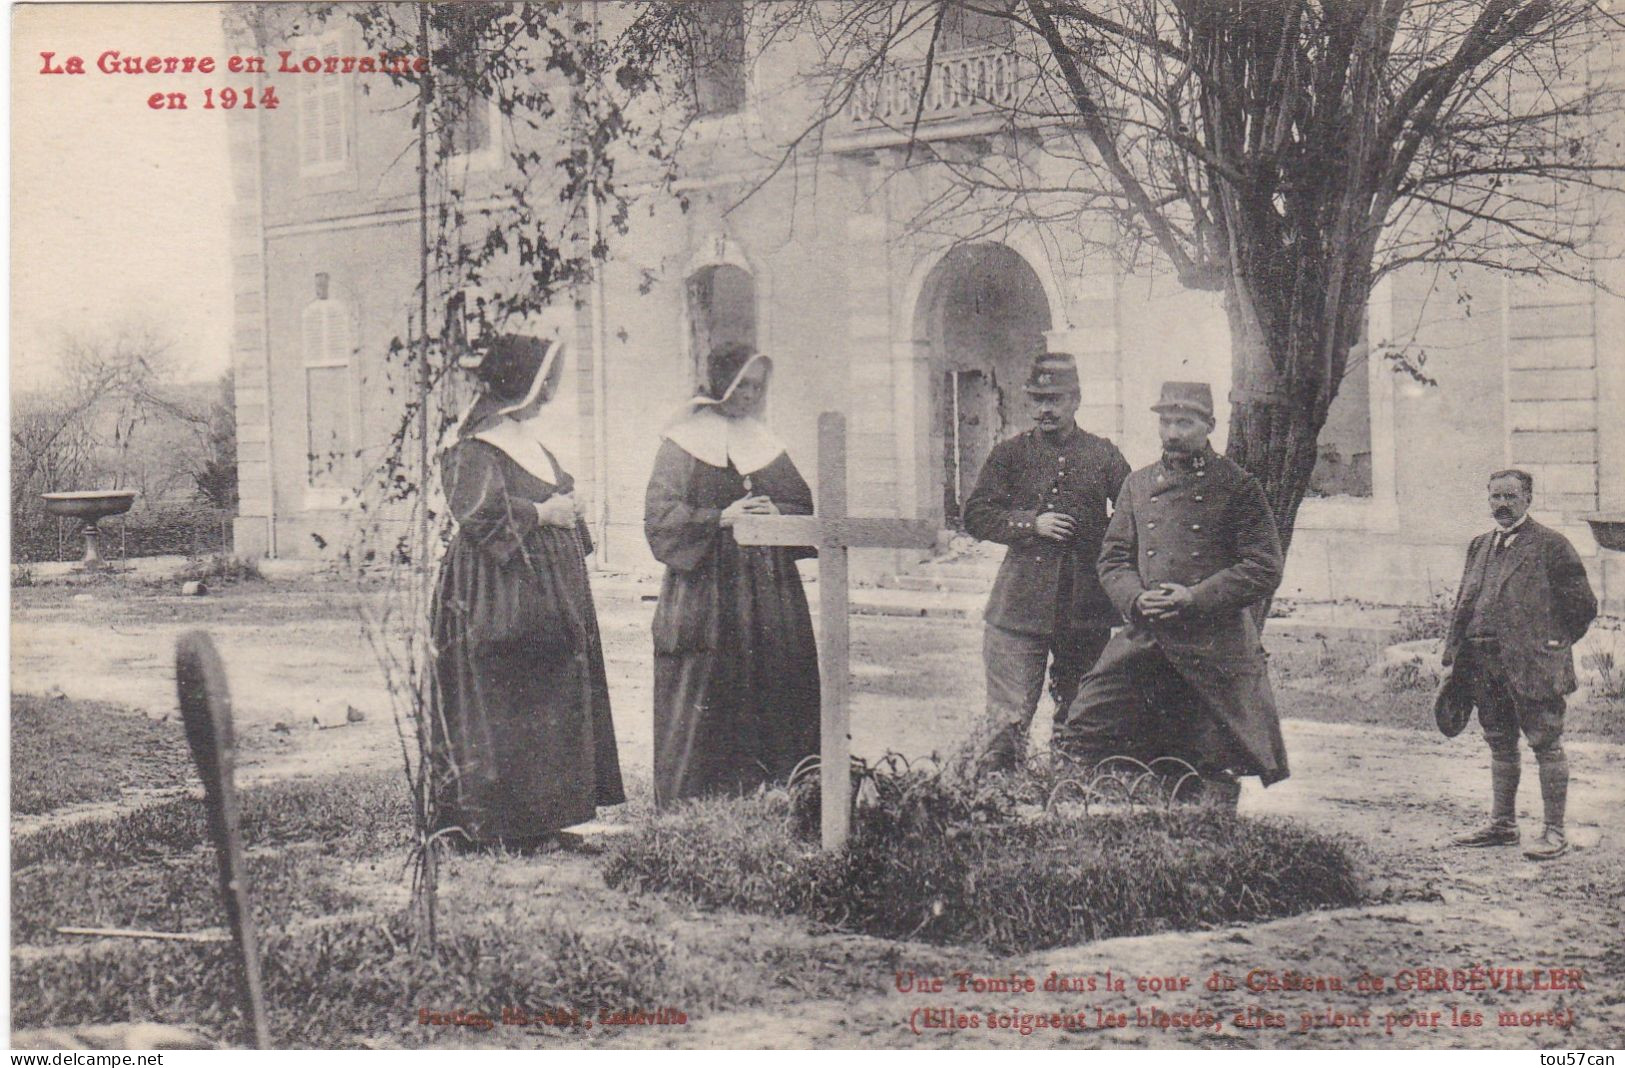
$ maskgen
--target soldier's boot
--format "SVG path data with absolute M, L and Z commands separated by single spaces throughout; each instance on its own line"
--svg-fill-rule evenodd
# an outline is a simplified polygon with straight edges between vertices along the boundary
M 981 736 L 973 746 L 969 759 L 971 777 L 978 780 L 990 775 L 1010 773 L 1024 764 L 1026 745 L 1025 730 L 1018 724 L 997 724 L 989 723 L 984 728 Z
M 1241 787 L 1236 777 L 1227 771 L 1220 772 L 1204 772 L 1201 777 L 1202 787 L 1200 803 L 1204 808 L 1233 815 L 1237 812 Z
M 1567 851 L 1568 847 L 1564 830 L 1568 776 L 1566 757 L 1560 752 L 1555 755 L 1537 753 L 1539 774 L 1543 806 L 1544 828 L 1541 835 L 1525 851 L 1526 858 L 1539 861 L 1554 859 Z
M 1490 823 L 1485 827 L 1453 840 L 1454 845 L 1468 847 L 1487 847 L 1518 844 L 1520 837 L 1516 822 L 1515 803 L 1521 772 L 1518 756 L 1514 751 L 1510 759 L 1499 754 L 1492 755 L 1491 768 L 1492 790 L 1492 813 Z
M 1236 776 L 1225 769 L 1200 769 L 1196 776 L 1174 772 L 1163 775 L 1163 789 L 1175 804 L 1235 814 L 1239 802 L 1240 784 Z
M 1054 769 L 1058 773 L 1074 775 L 1090 771 L 1102 760 L 1106 759 L 1111 753 L 1097 751 L 1098 747 L 1072 729 L 1057 716 L 1049 747 Z

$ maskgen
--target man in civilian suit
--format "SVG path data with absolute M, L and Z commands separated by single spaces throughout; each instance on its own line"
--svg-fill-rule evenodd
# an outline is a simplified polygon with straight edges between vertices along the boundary
M 1497 529 L 1477 536 L 1470 545 L 1442 662 L 1452 669 L 1451 683 L 1467 682 L 1491 753 L 1492 811 L 1488 826 L 1456 840 L 1457 845 L 1477 847 L 1512 845 L 1519 841 L 1515 804 L 1521 771 L 1519 733 L 1527 737 L 1536 757 L 1544 815 L 1543 833 L 1524 853 L 1531 860 L 1549 860 L 1567 850 L 1564 826 L 1569 767 L 1561 743 L 1566 695 L 1577 688 L 1572 649 L 1597 614 L 1597 603 L 1577 552 L 1565 537 L 1528 517 L 1534 478 L 1521 470 L 1503 470 L 1489 476 L 1489 505 Z

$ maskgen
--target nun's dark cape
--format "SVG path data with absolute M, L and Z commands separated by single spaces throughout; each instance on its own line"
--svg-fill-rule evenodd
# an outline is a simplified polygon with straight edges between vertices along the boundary
M 765 782 L 783 781 L 800 761 L 819 752 L 820 691 L 816 647 L 809 611 L 795 561 L 810 550 L 763 546 L 740 546 L 718 520 L 722 509 L 748 493 L 769 496 L 782 514 L 812 514 L 812 492 L 779 442 L 755 419 L 729 420 L 702 403 L 667 429 L 646 494 L 645 533 L 655 557 L 667 566 L 655 618 L 654 769 L 656 804 L 667 805 L 682 798 L 746 792 Z
M 432 611 L 434 665 L 431 707 L 440 781 L 438 826 L 459 828 L 475 843 L 522 842 L 595 817 L 595 807 L 624 801 L 599 630 L 584 560 L 592 545 L 583 523 L 571 528 L 541 524 L 533 505 L 574 489 L 574 482 L 544 447 L 502 447 L 517 429 L 475 409 L 441 460 L 445 495 L 457 528 L 441 565 Z

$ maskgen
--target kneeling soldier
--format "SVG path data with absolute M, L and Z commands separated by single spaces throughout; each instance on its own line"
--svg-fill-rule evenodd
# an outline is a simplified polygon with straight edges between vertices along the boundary
M 1132 473 L 1124 484 L 1097 563 L 1101 584 L 1128 625 L 1111 639 L 1093 670 L 1085 677 L 1057 739 L 1059 751 L 1087 765 L 1117 754 L 1148 761 L 1164 756 L 1179 756 L 1201 773 L 1208 801 L 1233 809 L 1240 790 L 1235 775 L 1259 775 L 1266 786 L 1288 776 L 1287 762 L 1254 612 L 1281 582 L 1283 557 L 1273 516 L 1257 479 L 1212 449 L 1207 440 L 1216 423 L 1210 389 L 1206 383 L 1167 382 L 1156 406 L 1164 454 L 1157 463 Z

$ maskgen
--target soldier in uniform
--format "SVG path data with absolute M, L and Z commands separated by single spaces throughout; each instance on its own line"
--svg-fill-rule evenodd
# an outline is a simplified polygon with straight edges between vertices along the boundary
M 985 612 L 984 655 L 987 695 L 986 716 L 973 743 L 978 771 L 1006 770 L 1023 760 L 1028 731 L 1048 674 L 1058 720 L 1069 706 L 1079 681 L 1106 644 L 1117 615 L 1097 580 L 1094 565 L 1106 526 L 1108 501 L 1115 501 L 1130 467 L 1111 441 L 1080 429 L 1075 418 L 1081 399 L 1076 363 L 1071 355 L 1051 353 L 1038 358 L 1024 387 L 1034 407 L 1035 427 L 994 447 L 964 508 L 966 528 L 975 537 L 1008 545 Z
M 1155 407 L 1164 453 L 1158 462 L 1132 473 L 1124 484 L 1097 563 L 1101 584 L 1127 626 L 1114 636 L 1081 686 L 1056 739 L 1056 749 L 1088 766 L 1119 753 L 1148 761 L 1163 756 L 1179 756 L 1200 771 L 1208 801 L 1233 809 L 1240 790 L 1236 775 L 1258 775 L 1266 786 L 1288 776 L 1287 762 L 1254 612 L 1281 582 L 1283 556 L 1271 511 L 1258 480 L 1211 449 L 1208 440 L 1215 423 L 1211 391 L 1206 383 L 1167 382 Z
M 1516 469 L 1496 472 L 1488 478 L 1489 506 L 1497 527 L 1471 542 L 1442 662 L 1452 669 L 1451 681 L 1469 687 L 1491 755 L 1492 814 L 1488 826 L 1455 840 L 1457 845 L 1483 848 L 1518 843 L 1515 803 L 1520 777 L 1519 733 L 1525 734 L 1536 757 L 1544 815 L 1544 832 L 1524 853 L 1530 860 L 1551 860 L 1567 851 L 1564 823 L 1569 769 L 1561 742 L 1566 696 L 1577 688 L 1572 649 L 1597 614 L 1597 603 L 1578 553 L 1564 536 L 1528 517 L 1534 478 Z

